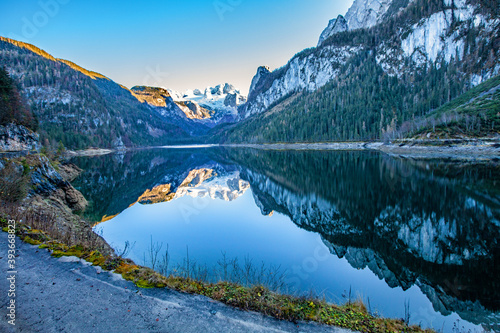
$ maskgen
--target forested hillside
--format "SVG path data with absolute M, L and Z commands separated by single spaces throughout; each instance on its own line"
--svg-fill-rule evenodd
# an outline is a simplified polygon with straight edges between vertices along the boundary
M 402 126 L 392 133 L 388 133 L 391 138 L 422 138 L 458 139 L 474 137 L 488 137 L 500 134 L 500 76 L 496 76 L 472 89 L 466 93 L 447 103 L 423 117 L 420 117 L 402 124 Z
M 19 85 L 20 91 L 39 121 L 39 131 L 43 145 L 55 146 L 61 140 L 65 146 L 74 149 L 79 149 L 91 147 L 107 147 L 153 145 L 172 143 L 186 139 L 187 135 L 184 131 L 132 96 L 130 91 L 100 74 L 86 70 L 73 63 L 55 58 L 34 46 L 0 37 L 0 63 L 4 66 Z
M 237 142 L 243 138 L 251 142 L 305 142 L 363 140 L 376 140 L 395 130 L 397 125 L 423 115 L 467 91 L 468 87 L 466 81 L 453 79 L 459 75 L 455 63 L 431 66 L 413 76 L 396 77 L 387 75 L 377 63 L 373 52 L 367 51 L 357 55 L 341 68 L 342 75 L 322 88 L 312 93 L 304 92 L 290 96 L 280 101 L 267 112 L 248 119 L 228 131 L 225 139 L 231 142 Z
M 14 82 L 9 75 L 5 68 L 0 67 L 0 125 L 7 125 L 12 123 L 24 126 L 34 131 L 37 129 L 38 123 L 32 112 L 25 106 Z

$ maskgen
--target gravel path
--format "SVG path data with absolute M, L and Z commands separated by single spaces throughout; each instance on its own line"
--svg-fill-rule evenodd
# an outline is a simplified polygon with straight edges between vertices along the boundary
M 7 233 L 0 232 L 0 267 L 2 274 L 0 281 L 0 297 L 1 311 L 0 332 L 69 332 L 73 333 L 86 332 L 197 332 L 326 332 L 349 333 L 345 330 L 308 323 L 293 324 L 289 322 L 279 321 L 256 313 L 240 311 L 203 297 L 184 294 L 166 289 L 140 289 L 119 276 L 89 265 L 74 257 L 52 258 L 47 250 L 42 250 L 16 239 L 17 254 L 16 263 L 16 323 L 15 327 L 7 323 L 7 314 L 9 282 L 7 280 Z

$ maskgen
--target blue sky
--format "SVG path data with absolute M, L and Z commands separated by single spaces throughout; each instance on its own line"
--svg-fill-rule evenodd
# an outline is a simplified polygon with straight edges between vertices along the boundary
M 248 89 L 252 78 L 258 66 L 267 65 L 274 69 L 283 65 L 296 53 L 305 48 L 315 46 L 321 32 L 330 20 L 340 14 L 345 14 L 353 0 L 283 0 L 267 1 L 261 0 L 155 1 L 49 0 L 0 1 L 0 35 L 31 43 L 60 58 L 71 60 L 88 69 L 99 72 L 128 87 L 136 85 L 152 85 L 181 90 L 200 88 L 225 82 L 233 83 L 245 93 Z

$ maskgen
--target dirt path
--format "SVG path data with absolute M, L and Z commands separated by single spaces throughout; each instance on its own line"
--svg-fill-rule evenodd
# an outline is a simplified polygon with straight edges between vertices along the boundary
M 0 293 L 1 315 L 0 332 L 69 332 L 73 333 L 88 332 L 194 332 L 198 333 L 215 332 L 328 332 L 346 333 L 350 331 L 307 323 L 296 324 L 276 320 L 256 313 L 246 312 L 234 309 L 204 297 L 184 294 L 165 289 L 142 289 L 116 275 L 91 266 L 75 257 L 56 259 L 51 257 L 47 250 L 42 250 L 16 239 L 17 254 L 16 263 L 16 327 L 8 324 L 6 315 L 9 302 L 7 274 L 7 233 L 0 232 Z

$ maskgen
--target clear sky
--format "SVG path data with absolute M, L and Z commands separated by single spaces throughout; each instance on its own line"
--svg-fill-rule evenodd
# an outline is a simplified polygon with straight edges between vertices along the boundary
M 159 0 L 155 1 L 103 0 L 0 0 L 0 35 L 34 44 L 56 57 L 70 60 L 90 70 L 97 71 L 126 86 L 143 85 L 159 86 L 182 91 L 227 82 L 234 84 L 246 94 L 258 66 L 267 65 L 273 69 L 282 66 L 296 53 L 308 47 L 315 46 L 321 32 L 327 25 L 329 20 L 346 12 L 354 0 L 189 0 L 181 1 Z

